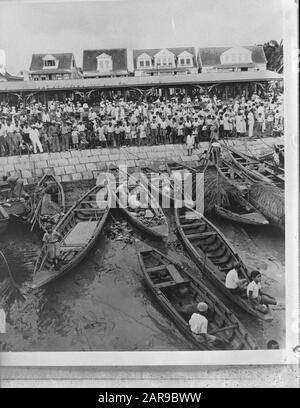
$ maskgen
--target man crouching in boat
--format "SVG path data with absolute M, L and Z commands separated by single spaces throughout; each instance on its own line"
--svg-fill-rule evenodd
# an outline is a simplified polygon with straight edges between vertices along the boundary
M 57 232 L 53 230 L 52 225 L 50 225 L 50 224 L 46 226 L 46 231 L 43 237 L 43 242 L 46 247 L 46 250 L 51 263 L 52 263 L 51 269 L 53 269 L 57 270 L 58 268 L 59 263 L 60 259 L 60 247 L 59 238 L 61 238 L 61 235 Z
M 255 309 L 263 313 L 268 313 L 268 305 L 270 304 L 275 305 L 277 304 L 276 300 L 272 297 L 261 291 L 261 274 L 258 270 L 253 270 L 251 273 L 251 282 L 248 284 L 247 289 L 247 295 L 249 300 Z
M 210 343 L 214 343 L 218 340 L 216 336 L 208 334 L 207 331 L 208 325 L 208 321 L 204 314 L 206 314 L 208 310 L 208 306 L 205 302 L 201 302 L 197 304 L 197 309 L 199 313 L 193 313 L 189 321 L 190 328 L 193 334 L 203 337 L 206 341 Z
M 235 261 L 233 265 L 233 268 L 227 273 L 225 281 L 225 286 L 231 293 L 239 295 L 245 293 L 248 283 L 246 279 L 239 279 L 238 273 L 238 269 L 240 265 L 239 262 Z

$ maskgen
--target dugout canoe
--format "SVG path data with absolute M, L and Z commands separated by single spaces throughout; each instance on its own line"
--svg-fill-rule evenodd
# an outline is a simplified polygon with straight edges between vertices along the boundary
M 224 159 L 223 158 L 220 166 L 215 166 L 220 176 L 226 180 L 230 184 L 234 187 L 238 189 L 242 193 L 247 192 L 252 183 L 256 183 L 256 180 L 251 176 L 247 174 L 237 167 L 231 162 Z
M 104 184 L 100 184 L 95 186 L 82 196 L 69 210 L 59 222 L 53 230 L 60 235 L 59 246 L 60 260 L 57 269 L 54 268 L 46 246 L 44 245 L 35 265 L 34 276 L 32 284 L 33 289 L 39 288 L 69 272 L 84 259 L 95 243 L 103 227 L 108 216 L 111 204 L 111 192 L 108 186 Z
M 41 230 L 45 232 L 46 230 L 46 225 L 50 222 L 52 224 L 52 219 L 59 218 L 60 214 L 65 212 L 65 197 L 64 190 L 61 184 L 56 177 L 52 174 L 45 174 L 38 182 L 36 190 L 34 194 L 33 205 L 34 211 L 30 221 L 33 229 L 34 224 L 37 223 Z M 52 211 L 51 210 L 52 214 L 43 214 L 43 206 L 45 203 L 45 189 L 50 188 L 50 190 L 52 186 L 54 193 L 50 198 L 54 197 L 54 202 L 58 208 Z M 55 220 L 53 222 L 55 225 Z
M 8 226 L 9 222 L 9 216 L 5 209 L 0 205 L 0 236 L 3 232 L 4 233 Z
M 220 217 L 230 221 L 235 222 L 242 224 L 260 226 L 268 225 L 269 221 L 258 211 L 254 207 L 252 204 L 247 201 L 242 197 L 240 197 L 239 202 L 235 204 L 234 210 L 225 208 L 221 206 L 215 205 L 215 213 Z
M 230 221 L 248 225 L 258 225 L 256 226 L 268 225 L 269 223 L 262 213 L 257 210 L 249 201 L 248 199 L 243 196 L 242 191 L 246 196 L 245 192 L 245 188 L 240 189 L 236 189 L 236 184 L 238 184 L 238 180 L 244 180 L 244 179 L 237 168 L 235 172 L 233 166 L 228 164 L 226 167 L 226 163 L 222 163 L 221 167 L 216 166 L 216 170 L 220 176 L 224 180 L 230 185 L 235 188 L 237 192 L 233 197 L 229 197 L 230 206 L 227 208 L 216 204 L 214 208 L 217 215 Z
M 138 251 L 138 256 L 140 264 L 145 280 L 153 295 L 164 311 L 182 333 L 197 349 L 204 350 L 250 350 L 258 348 L 250 335 L 234 314 L 210 291 L 206 287 L 202 282 L 193 276 L 177 262 L 170 257 L 165 255 L 154 248 L 145 245 Z M 205 302 L 208 306 L 208 333 L 213 334 L 219 339 L 218 344 L 214 345 L 206 341 L 204 337 L 193 334 L 189 325 L 189 321 L 193 313 L 198 311 L 196 307 L 199 302 Z
M 158 200 L 152 195 L 148 188 L 145 187 L 143 183 L 138 183 L 139 179 L 128 173 L 127 177 L 129 193 L 128 194 L 128 199 L 131 194 L 139 194 L 141 198 L 142 207 L 135 211 L 131 211 L 128 205 L 128 202 L 122 204 L 119 199 L 118 194 L 116 194 L 116 189 L 120 184 L 120 175 L 119 168 L 110 166 L 109 171 L 112 175 L 114 179 L 110 183 L 113 196 L 115 200 L 116 204 L 127 217 L 131 223 L 141 230 L 152 236 L 162 239 L 168 238 L 169 230 L 168 220 L 159 204 Z M 146 217 L 147 211 L 148 209 L 148 215 L 152 214 L 152 216 Z
M 250 273 L 236 251 L 223 234 L 207 219 L 201 214 L 192 209 L 183 208 L 179 209 L 175 209 L 175 216 L 177 228 L 183 242 L 188 252 L 193 260 L 218 289 L 222 291 L 229 299 L 251 315 L 266 320 L 271 320 L 272 316 L 269 308 L 267 315 L 254 309 L 248 300 L 246 294 L 242 296 L 231 293 L 225 286 L 226 273 L 231 270 L 235 261 L 241 263 L 238 272 L 241 279 L 246 279 L 250 284 Z
M 264 164 L 262 169 L 262 163 L 258 160 L 254 158 L 239 152 L 235 149 L 227 145 L 222 145 L 227 148 L 230 158 L 235 165 L 252 178 L 258 181 L 272 184 L 279 187 L 282 187 L 284 183 L 284 176 L 275 173 L 275 171 L 268 165 Z M 260 169 L 264 172 L 263 174 L 259 171 Z

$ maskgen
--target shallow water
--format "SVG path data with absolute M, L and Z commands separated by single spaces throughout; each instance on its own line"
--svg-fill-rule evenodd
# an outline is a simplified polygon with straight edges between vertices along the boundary
M 20 297 L 16 291 L 11 291 L 11 295 L 4 307 L 7 314 L 7 333 L 0 336 L 0 348 L 4 351 L 67 351 L 176 350 L 193 350 L 192 346 L 165 315 L 144 283 L 138 260 L 135 240 L 140 239 L 181 261 L 192 272 L 199 276 L 199 270 L 188 257 L 180 241 L 174 232 L 175 228 L 174 218 L 171 210 L 167 211 L 171 229 L 170 237 L 167 243 L 153 240 L 130 225 L 117 210 L 113 210 L 105 228 L 89 255 L 80 265 L 67 275 L 34 292 L 27 288 L 32 279 L 35 259 L 41 247 L 41 236 L 38 232 L 30 233 L 25 226 L 13 224 L 6 234 L 0 237 L 0 250 L 4 252 L 15 280 L 25 293 L 24 298 Z M 284 236 L 276 230 L 270 227 L 244 228 L 236 224 L 232 225 L 222 220 L 212 220 L 233 244 L 248 266 L 262 270 L 263 276 L 263 285 L 280 300 L 281 307 L 273 311 L 274 320 L 270 322 L 262 322 L 250 317 L 232 305 L 202 276 L 206 285 L 225 302 L 236 314 L 255 339 L 259 348 L 265 348 L 267 340 L 276 339 L 283 348 L 285 339 L 284 314 Z M 67 191 L 68 205 L 82 194 L 79 188 Z M 8 280 L 4 265 L 0 260 L 0 279 L 2 283 Z

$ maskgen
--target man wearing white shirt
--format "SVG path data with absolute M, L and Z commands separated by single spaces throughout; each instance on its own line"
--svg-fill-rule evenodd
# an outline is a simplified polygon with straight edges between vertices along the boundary
M 272 297 L 266 294 L 261 291 L 261 275 L 259 271 L 255 270 L 254 269 L 251 273 L 251 282 L 248 284 L 247 289 L 247 295 L 249 300 L 253 307 L 263 313 L 267 313 L 268 309 L 267 305 L 269 304 L 276 305 L 276 300 Z
M 235 294 L 239 294 L 245 290 L 248 284 L 247 280 L 245 279 L 239 279 L 237 269 L 239 266 L 238 262 L 235 262 L 232 269 L 227 273 L 225 281 L 225 287 L 231 292 Z
M 207 333 L 208 326 L 208 322 L 207 318 L 202 314 L 204 314 L 208 311 L 208 307 L 206 303 L 205 302 L 201 302 L 197 304 L 197 308 L 198 312 L 197 313 L 193 313 L 189 321 L 189 324 L 191 331 L 194 335 L 204 337 L 207 341 L 214 342 L 217 338 L 214 336 Z

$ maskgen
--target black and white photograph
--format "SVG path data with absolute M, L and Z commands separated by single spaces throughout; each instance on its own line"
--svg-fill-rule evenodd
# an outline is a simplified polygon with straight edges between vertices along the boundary
M 296 106 L 286 94 L 294 89 L 286 75 L 292 41 L 286 36 L 288 8 L 294 1 L 268 0 L 228 0 L 23 1 L 0 1 L 0 360 L 5 365 L 16 364 L 21 352 L 26 362 L 64 365 L 66 357 L 69 364 L 109 364 L 116 360 L 125 364 L 195 364 L 288 363 L 297 340 L 298 235 L 298 167 L 297 160 L 298 142 Z

